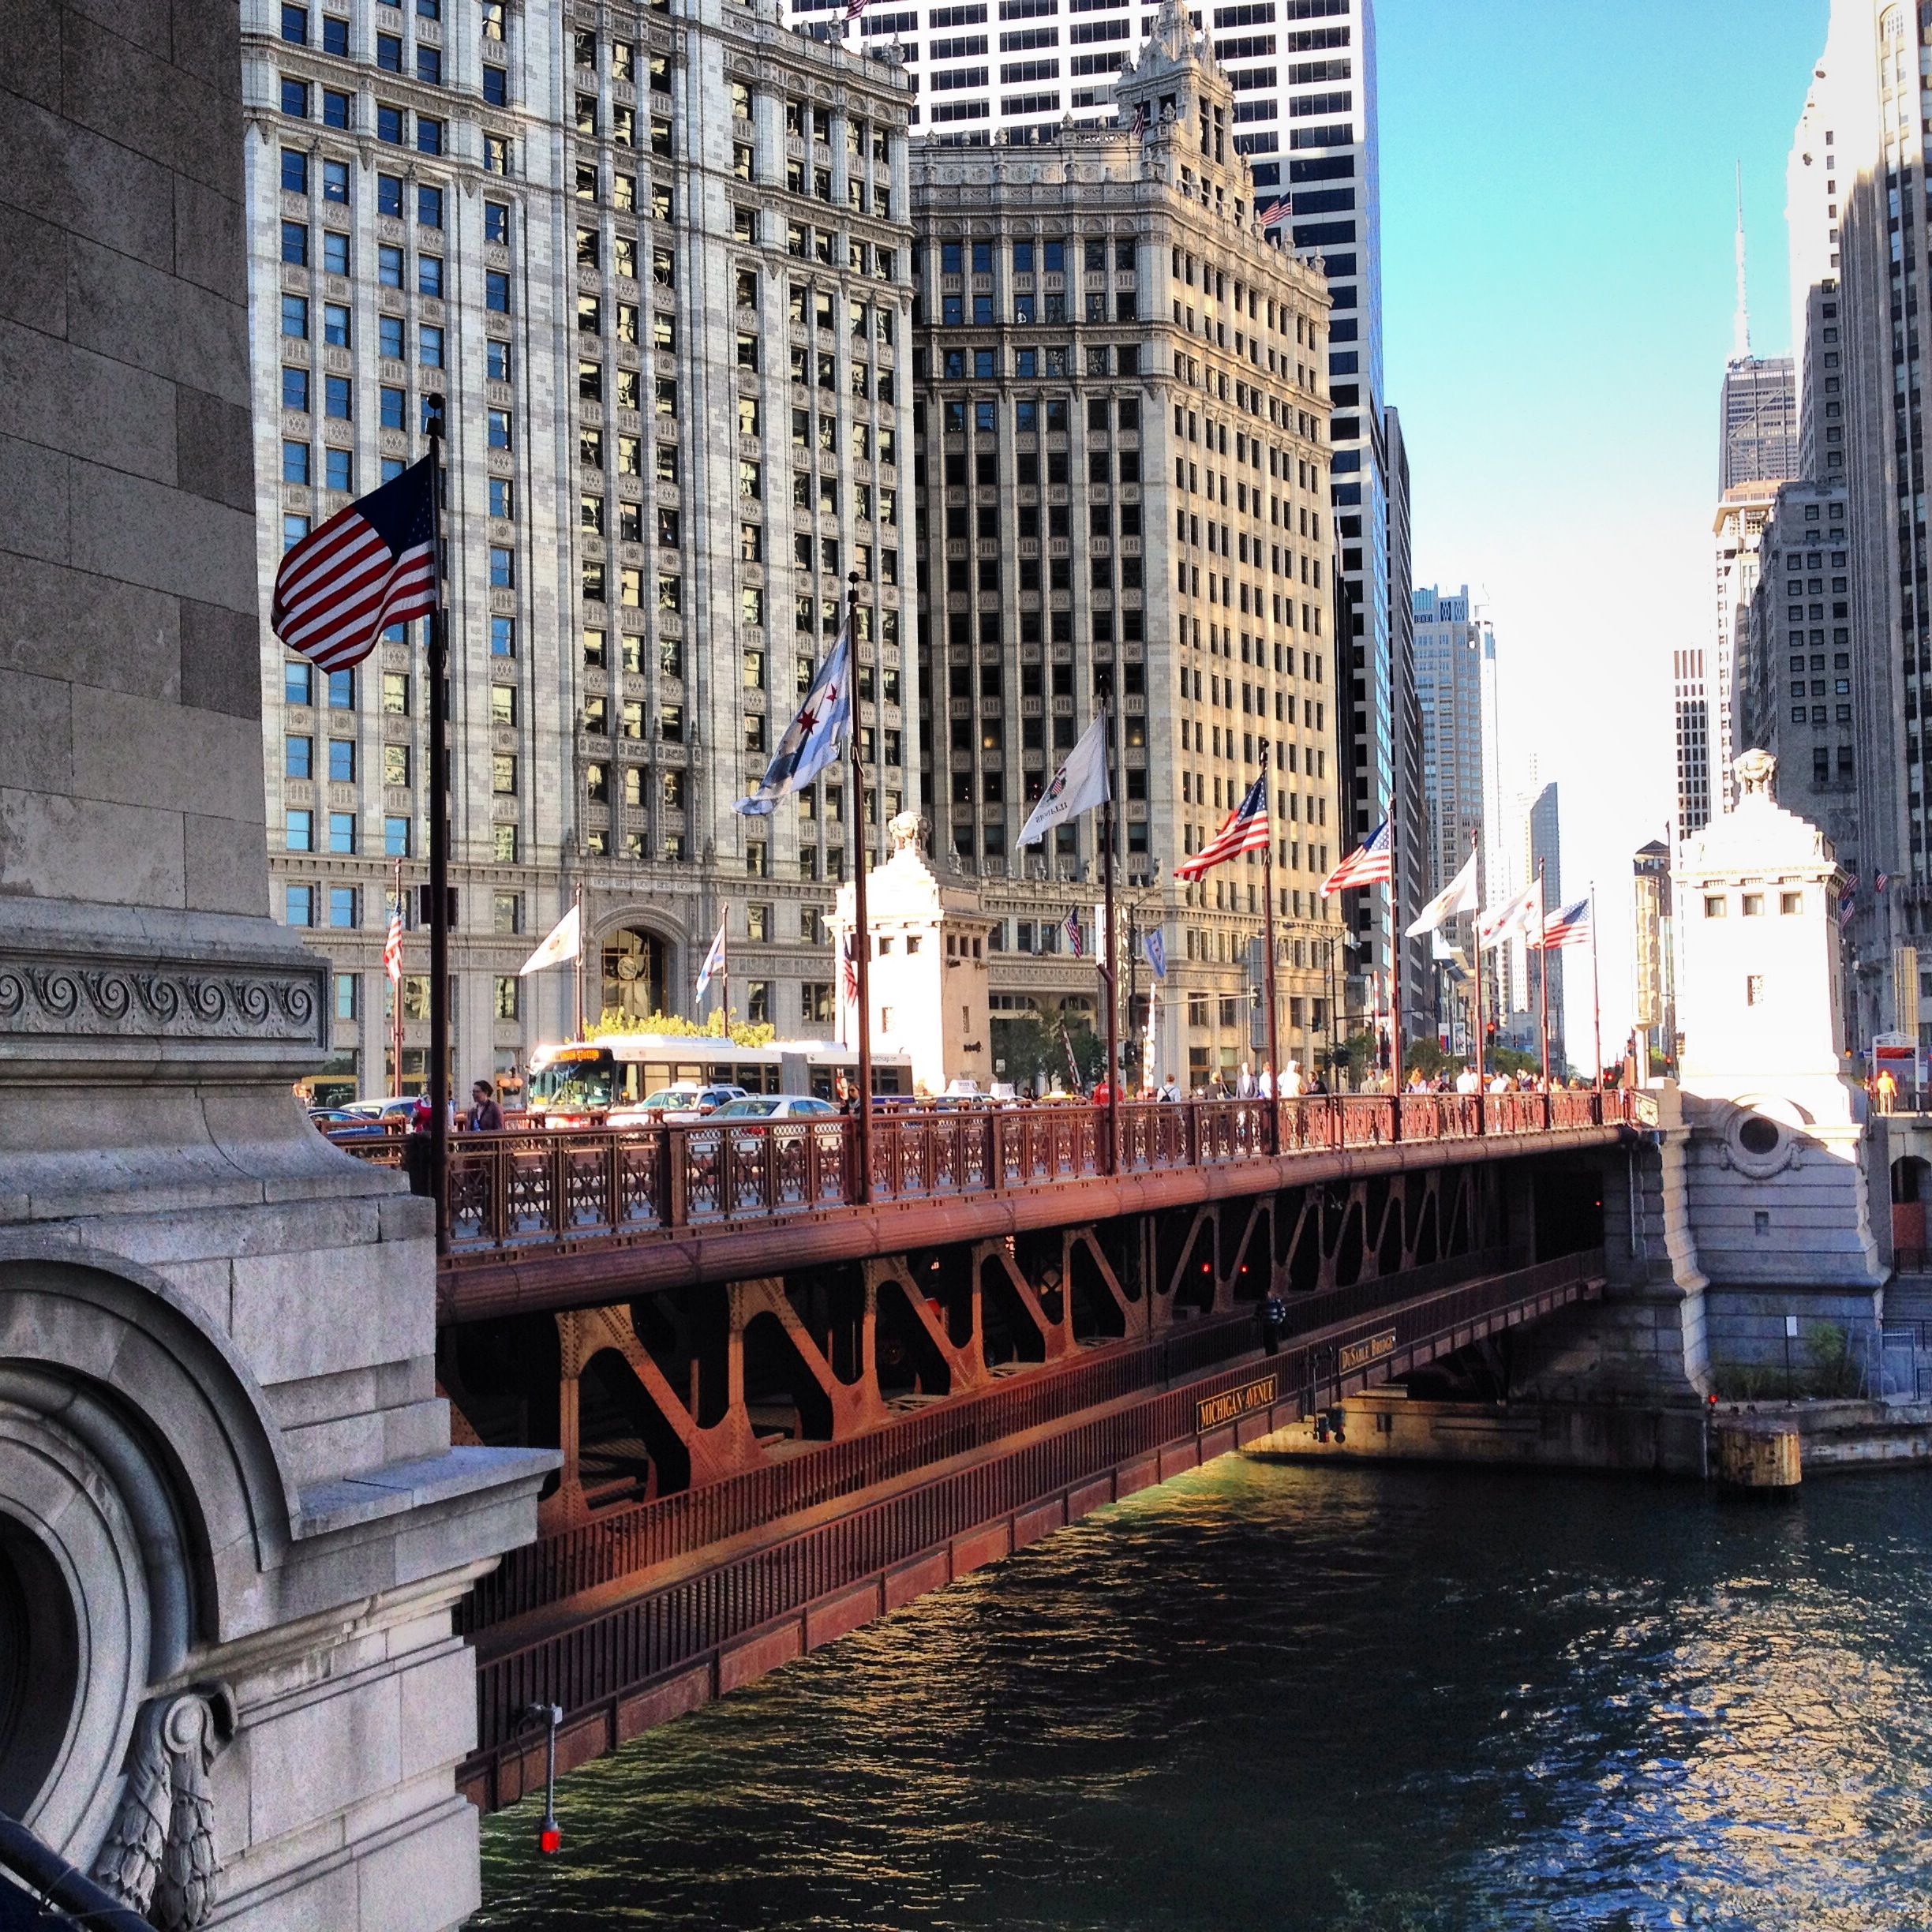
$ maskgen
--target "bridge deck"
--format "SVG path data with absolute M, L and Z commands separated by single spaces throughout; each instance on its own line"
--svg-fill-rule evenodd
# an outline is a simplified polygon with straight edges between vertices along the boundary
M 856 1123 L 848 1117 L 461 1136 L 452 1144 L 438 1316 L 446 1323 L 572 1306 L 658 1288 L 727 1280 L 1317 1182 L 1354 1174 L 1608 1144 L 1639 1121 L 1642 1096 L 1616 1090 L 1495 1095 L 1347 1096 L 1123 1106 L 1118 1162 L 1107 1159 L 1105 1110 L 1081 1104 L 879 1115 L 874 1121 L 869 1185 L 860 1187 Z M 345 1141 L 358 1156 L 401 1163 L 407 1142 Z

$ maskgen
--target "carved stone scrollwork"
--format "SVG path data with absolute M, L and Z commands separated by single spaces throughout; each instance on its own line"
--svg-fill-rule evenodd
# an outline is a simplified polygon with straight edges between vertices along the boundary
M 232 1691 L 217 1683 L 156 1698 L 143 1706 L 136 1720 L 122 1799 L 95 1860 L 92 1877 L 104 1889 L 144 1916 L 157 1932 L 193 1932 L 207 1923 L 213 1910 L 220 1869 L 215 1848 L 213 1803 L 208 1777 L 215 1760 L 234 1737 L 236 1718 Z
M 17 957 L 0 957 L 0 1032 L 40 1035 L 121 1035 L 131 1030 L 182 1039 L 253 1038 L 306 1043 L 316 1039 L 320 1025 L 317 982 L 310 975 L 204 967 L 179 969 L 139 965 L 58 964 Z

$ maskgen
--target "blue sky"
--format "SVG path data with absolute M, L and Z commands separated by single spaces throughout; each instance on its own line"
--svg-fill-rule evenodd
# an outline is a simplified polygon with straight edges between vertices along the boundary
M 1668 653 L 1678 641 L 1709 642 L 1718 387 L 1732 336 L 1734 163 L 1743 163 L 1754 349 L 1770 354 L 1788 348 L 1783 172 L 1792 129 L 1825 31 L 1827 0 L 1633 0 L 1608 8 L 1534 0 L 1378 0 L 1387 399 L 1400 410 L 1413 473 L 1415 578 L 1481 593 L 1497 623 L 1508 776 L 1526 784 L 1533 749 L 1541 777 L 1561 784 L 1566 891 L 1600 882 L 1606 1041 L 1627 1027 L 1629 856 L 1672 810 Z M 1572 1042 L 1587 1054 L 1587 972 L 1571 974 Z

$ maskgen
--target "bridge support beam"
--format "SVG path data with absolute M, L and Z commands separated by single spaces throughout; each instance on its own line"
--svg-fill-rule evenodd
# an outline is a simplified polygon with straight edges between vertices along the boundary
M 1518 1392 L 1559 1400 L 1600 1400 L 1627 1402 L 1695 1402 L 1709 1391 L 1711 1370 L 1706 1324 L 1706 1279 L 1698 1267 L 1687 1182 L 1689 1134 L 1674 1088 L 1659 1091 L 1659 1126 L 1640 1144 L 1604 1153 L 1591 1162 L 1599 1179 L 1608 1280 L 1601 1301 L 1559 1315 L 1518 1339 L 1513 1372 Z

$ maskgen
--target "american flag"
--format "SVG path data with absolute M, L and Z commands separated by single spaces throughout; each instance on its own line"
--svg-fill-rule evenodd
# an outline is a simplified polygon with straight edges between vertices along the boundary
M 1874 882 L 1874 889 L 1878 893 L 1882 893 L 1887 889 L 1891 880 L 1891 875 L 1883 871 L 1876 873 Z
M 403 923 L 400 897 L 393 904 L 382 956 L 384 968 L 391 983 L 399 984 L 402 974 Z
M 861 17 L 870 0 L 846 0 L 842 17 L 844 23 L 848 24 Z
M 1589 943 L 1591 937 L 1590 902 L 1587 897 L 1562 907 L 1546 917 L 1539 945 L 1544 949 Z
M 1351 888 L 1391 882 L 1392 876 L 1392 836 L 1388 820 L 1378 826 L 1362 844 L 1341 861 L 1326 878 L 1320 890 L 1325 897 Z
M 848 934 L 843 942 L 841 953 L 841 976 L 844 999 L 848 1003 L 856 1003 L 858 998 L 858 981 L 854 936 Z
M 1848 927 L 1855 914 L 1855 901 L 1859 876 L 1855 873 L 1849 875 L 1841 893 L 1838 911 L 1838 918 L 1841 928 Z
M 1267 772 L 1265 767 L 1251 785 L 1239 805 L 1230 812 L 1211 840 L 1196 855 L 1174 867 L 1175 878 L 1190 880 L 1200 878 L 1208 870 L 1243 852 L 1267 850 L 1272 836 L 1268 811 Z
M 325 671 L 348 668 L 367 657 L 386 627 L 433 612 L 438 602 L 435 548 L 434 459 L 427 455 L 375 491 L 350 504 L 287 550 L 277 572 L 271 608 L 271 627 L 286 645 Z
M 1265 230 L 1274 226 L 1286 218 L 1290 212 L 1290 202 L 1285 198 L 1279 198 L 1260 212 L 1256 217 L 1258 225 Z
M 1082 957 L 1083 951 L 1082 930 L 1076 912 L 1070 910 L 1065 920 L 1063 929 L 1066 934 L 1069 949 L 1074 957 Z

